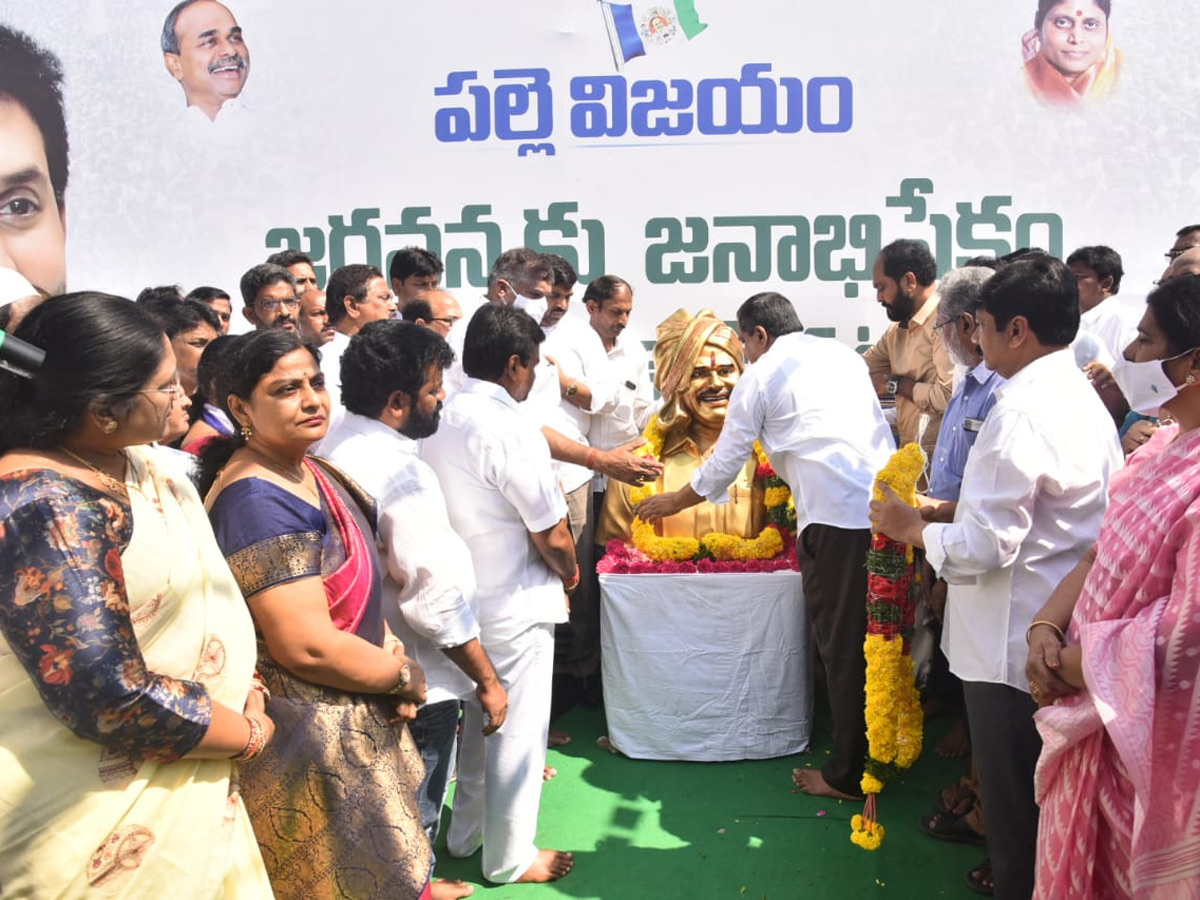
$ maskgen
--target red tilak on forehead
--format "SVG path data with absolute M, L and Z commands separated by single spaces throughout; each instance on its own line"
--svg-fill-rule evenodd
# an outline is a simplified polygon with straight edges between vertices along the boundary
M 1076 16 L 1081 18 L 1083 15 L 1083 11 L 1077 9 L 1076 14 Z
M 715 369 L 716 367 L 715 351 L 710 351 L 709 359 L 710 361 L 710 367 Z

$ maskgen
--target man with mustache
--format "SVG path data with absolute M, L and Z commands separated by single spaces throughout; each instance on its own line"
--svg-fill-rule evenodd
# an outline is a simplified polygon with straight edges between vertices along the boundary
M 693 316 L 682 308 L 658 326 L 655 350 L 656 382 L 664 401 L 657 418 L 663 432 L 661 460 L 665 469 L 658 482 L 659 493 L 685 488 L 715 446 L 724 426 L 730 396 L 743 371 L 744 348 L 737 334 L 708 308 Z M 757 462 L 753 453 L 746 453 L 731 483 L 728 503 L 699 502 L 663 517 L 661 533 L 664 537 L 699 537 L 713 531 L 753 538 L 767 524 L 762 484 L 755 482 Z M 629 541 L 634 514 L 628 486 L 610 480 L 597 526 L 596 543 L 602 546 L 615 537 Z
M 287 269 L 270 263 L 262 263 L 251 268 L 241 277 L 239 286 L 244 303 L 243 315 L 258 330 L 274 327 L 292 331 L 298 330 L 297 320 L 299 301 L 296 295 L 295 279 Z
M 927 246 L 914 240 L 897 240 L 883 248 L 875 261 L 872 276 L 878 299 L 892 324 L 864 355 L 877 395 L 895 395 L 896 425 L 900 445 L 919 440 L 928 457 L 932 458 L 942 418 L 950 397 L 953 367 L 938 330 L 934 327 L 938 305 L 936 289 L 937 265 Z M 918 488 L 923 490 L 926 485 L 924 478 Z
M 215 124 L 220 114 L 225 119 L 240 106 L 239 96 L 249 75 L 250 57 L 241 28 L 232 14 L 225 6 L 213 0 L 182 0 L 167 15 L 162 31 L 161 46 L 167 71 L 183 88 L 189 116 L 193 108 Z
M 482 713 L 481 734 L 488 738 L 505 723 L 509 697 L 481 643 L 475 572 L 469 548 L 451 526 L 445 499 L 434 470 L 418 457 L 418 441 L 436 433 L 440 423 L 443 371 L 453 360 L 453 351 L 438 333 L 409 322 L 383 320 L 366 323 L 350 340 L 341 358 L 341 397 L 346 413 L 321 444 L 326 455 L 376 500 L 378 529 L 387 569 L 383 584 L 385 616 L 409 655 L 425 669 L 428 691 L 427 701 L 409 727 L 424 762 L 425 774 L 417 796 L 423 825 L 431 843 L 436 840 L 449 778 L 453 770 L 461 699 L 474 699 Z M 434 900 L 468 896 L 472 888 L 458 881 L 435 881 L 431 887 Z

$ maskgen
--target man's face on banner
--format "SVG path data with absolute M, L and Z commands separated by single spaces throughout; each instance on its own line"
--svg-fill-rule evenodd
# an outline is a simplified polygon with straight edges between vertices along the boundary
M 0 266 L 16 270 L 38 289 L 50 295 L 62 294 L 65 289 L 65 227 L 63 215 L 57 204 L 50 178 L 43 137 L 37 125 L 22 105 L 0 96 Z
M 179 54 L 165 54 L 168 71 L 182 84 L 188 106 L 198 105 L 207 110 L 216 110 L 227 100 L 237 97 L 243 88 L 249 74 L 250 56 L 242 32 L 231 12 L 220 3 L 203 0 L 185 7 L 178 16 L 175 31 Z

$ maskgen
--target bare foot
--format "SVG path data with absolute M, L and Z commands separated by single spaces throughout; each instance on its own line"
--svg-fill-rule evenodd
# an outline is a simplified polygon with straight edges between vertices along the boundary
M 795 785 L 807 794 L 847 800 L 860 800 L 863 798 L 853 796 L 842 792 L 835 789 L 826 782 L 818 769 L 796 768 L 793 772 L 793 780 Z
M 456 900 L 473 895 L 474 887 L 460 880 L 443 879 L 432 882 L 431 891 L 432 900 Z
M 572 741 L 571 735 L 561 730 L 550 728 L 547 743 L 548 748 L 554 748 L 569 745 Z
M 543 771 L 543 780 L 547 782 L 553 778 L 558 774 L 558 770 L 556 768 L 546 765 Z
M 569 852 L 563 852 L 550 849 L 541 849 L 532 865 L 517 879 L 515 883 L 542 883 L 556 880 L 565 876 L 572 870 L 574 863 L 573 854 Z
M 934 748 L 934 752 L 939 756 L 945 758 L 959 758 L 968 755 L 971 750 L 971 744 L 965 721 L 960 718 L 955 721 L 947 734 Z

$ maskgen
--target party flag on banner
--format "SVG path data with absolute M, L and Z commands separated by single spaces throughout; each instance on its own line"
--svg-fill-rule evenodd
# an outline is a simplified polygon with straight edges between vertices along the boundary
M 614 57 L 619 69 L 622 62 L 627 62 L 646 53 L 669 45 L 686 43 L 702 33 L 708 27 L 700 18 L 693 0 L 637 0 L 627 3 L 602 1 Z

